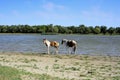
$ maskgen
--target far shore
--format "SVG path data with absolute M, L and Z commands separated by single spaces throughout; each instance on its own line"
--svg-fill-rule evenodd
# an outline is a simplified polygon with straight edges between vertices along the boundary
M 99 56 L 85 55 L 74 55 L 58 54 L 54 55 L 52 54 L 50 55 L 46 54 L 42 54 L 26 53 L 22 54 L 22 53 L 2 52 L 0 52 L 0 66 L 6 66 L 10 67 L 15 68 L 18 70 L 23 70 L 32 74 L 38 74 L 40 75 L 45 74 L 49 75 L 53 77 L 58 77 L 62 79 L 75 80 L 116 80 L 120 79 L 120 56 L 103 56 L 97 55 Z M 23 80 L 39 80 L 36 76 L 32 76 L 32 77 L 33 78 L 29 79 L 29 76 L 21 75 L 21 79 Z

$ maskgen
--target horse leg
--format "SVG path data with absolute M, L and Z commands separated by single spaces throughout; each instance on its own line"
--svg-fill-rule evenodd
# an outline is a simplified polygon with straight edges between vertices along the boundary
M 68 54 L 70 54 L 70 48 L 68 48 Z
M 72 55 L 74 52 L 72 47 L 71 52 Z
M 74 54 L 76 54 L 76 46 L 74 46 L 73 49 Z
M 58 54 L 58 47 L 54 47 L 56 48 L 56 54 Z
M 58 49 L 56 49 L 56 54 L 58 54 Z
M 71 50 L 71 54 L 72 54 L 76 53 L 74 51 L 74 47 L 72 47 Z
M 50 54 L 49 49 L 49 45 L 48 48 L 48 54 Z

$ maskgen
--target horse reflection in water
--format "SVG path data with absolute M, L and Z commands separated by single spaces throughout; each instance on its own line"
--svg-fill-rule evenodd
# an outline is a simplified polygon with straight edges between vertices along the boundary
M 50 46 L 56 48 L 56 54 L 58 54 L 59 43 L 56 41 L 50 41 L 46 39 L 43 39 L 43 43 L 47 46 L 48 54 L 50 54 L 49 50 Z
M 75 40 L 71 40 L 63 39 L 62 40 L 61 44 L 63 44 L 68 48 L 72 47 L 70 48 L 72 48 L 71 54 L 74 53 L 74 55 L 77 47 L 77 42 Z M 68 52 L 69 54 L 69 49 Z

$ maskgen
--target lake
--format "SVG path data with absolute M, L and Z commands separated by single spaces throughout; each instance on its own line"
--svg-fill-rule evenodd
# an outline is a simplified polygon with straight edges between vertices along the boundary
M 103 34 L 103 36 L 99 35 L 49 35 L 33 34 L 0 34 L 0 52 L 15 52 L 30 53 L 28 52 L 33 53 L 44 53 L 48 52 L 46 51 L 47 49 L 45 45 L 44 45 L 42 41 L 45 37 L 46 38 L 51 41 L 54 40 L 59 42 L 60 43 L 63 38 L 70 39 L 72 40 L 73 39 L 77 41 L 78 45 L 77 44 L 77 49 L 76 53 L 78 54 L 82 54 L 99 55 L 109 55 L 120 56 L 120 35 L 109 36 L 109 35 L 104 36 Z M 68 52 L 65 47 L 66 46 L 64 46 L 60 44 L 59 51 L 60 54 L 67 54 Z M 50 52 L 53 53 L 54 53 L 54 48 L 50 48 Z

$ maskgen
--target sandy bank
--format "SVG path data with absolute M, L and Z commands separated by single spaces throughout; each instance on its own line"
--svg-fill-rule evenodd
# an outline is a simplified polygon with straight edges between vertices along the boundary
M 24 70 L 31 73 L 40 74 L 47 74 L 54 77 L 67 78 L 67 79 L 80 80 L 88 79 L 93 80 L 100 80 L 107 79 L 111 80 L 115 77 L 120 77 L 120 57 L 102 56 L 97 56 L 79 55 L 56 55 L 38 54 L 30 54 L 12 53 L 0 53 L 0 65 L 4 66 L 8 66 L 16 68 L 20 70 Z

